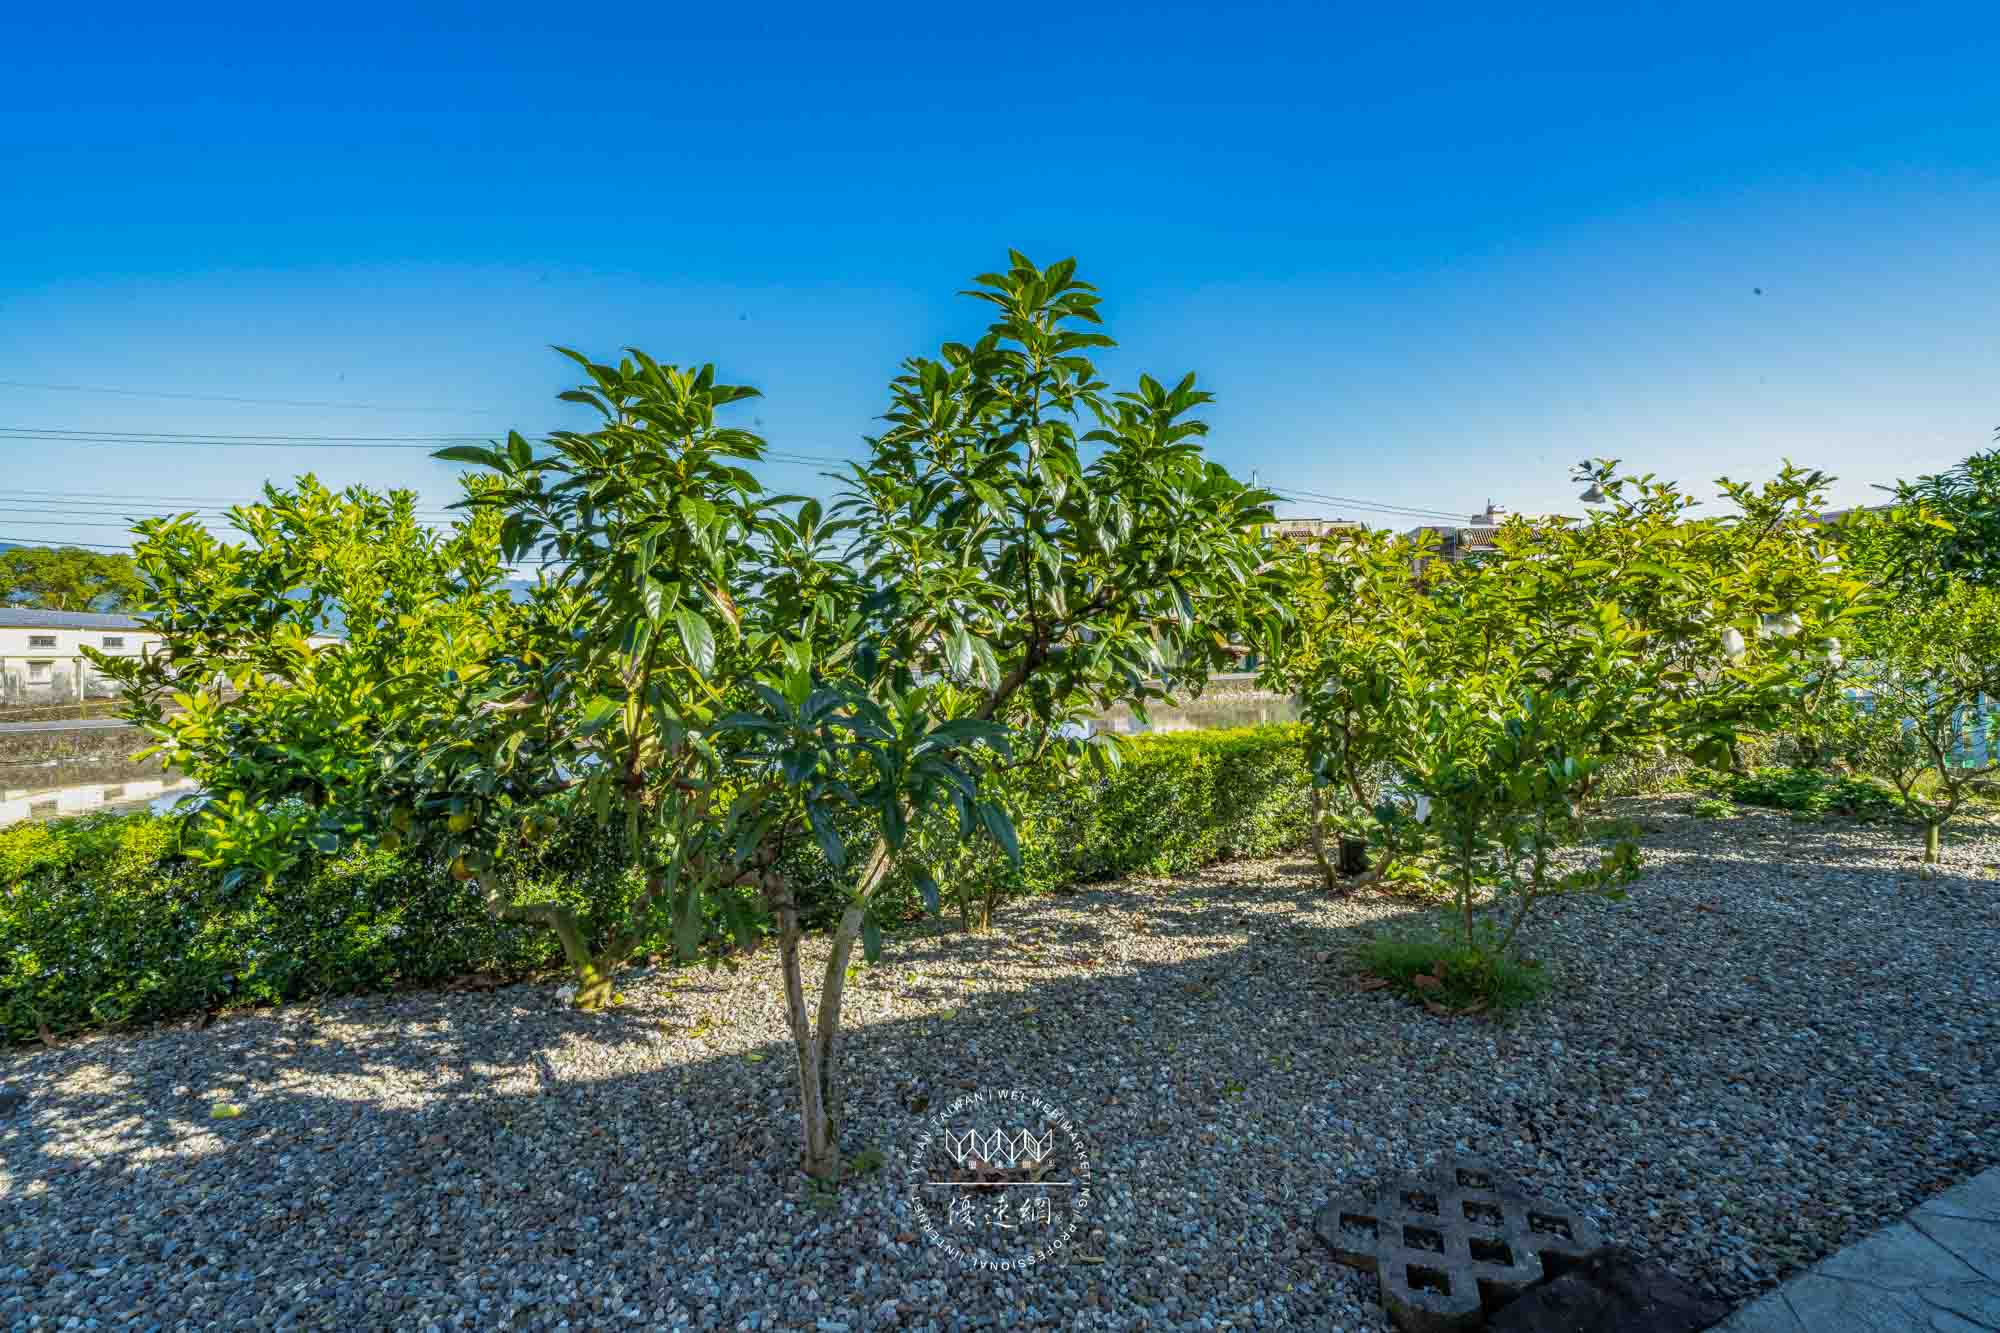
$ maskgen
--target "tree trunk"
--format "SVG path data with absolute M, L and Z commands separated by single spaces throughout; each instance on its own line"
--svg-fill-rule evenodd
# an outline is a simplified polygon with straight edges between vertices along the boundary
M 1924 861 L 1927 865 L 1939 863 L 1941 843 L 1941 824 L 1933 819 L 1926 826 Z
M 480 877 L 486 911 L 495 921 L 512 921 L 545 925 L 557 935 L 567 961 L 578 978 L 577 1008 L 598 1009 L 613 1002 L 612 974 L 621 958 L 593 957 L 572 909 L 560 904 L 548 903 L 513 904 L 506 901 L 495 876 L 488 872 Z
M 826 1101 L 827 1073 L 805 1001 L 799 953 L 803 935 L 796 907 L 788 895 L 778 908 L 781 964 L 788 1021 L 793 1039 L 799 1080 L 803 1143 L 802 1168 L 812 1178 L 831 1181 L 840 1178 L 838 1138 L 833 1111 Z
M 806 1006 L 799 953 L 802 934 L 796 907 L 788 892 L 777 904 L 787 1012 L 798 1062 L 803 1140 L 802 1169 L 815 1179 L 838 1182 L 842 1173 L 839 1138 L 842 1103 L 839 1075 L 839 1030 L 846 971 L 865 918 L 867 901 L 888 875 L 892 862 L 886 845 L 879 840 L 861 876 L 854 899 L 845 909 L 833 935 L 814 1022 Z
M 1325 799 L 1323 789 L 1315 783 L 1310 789 L 1309 822 L 1309 842 L 1325 888 L 1329 891 L 1337 891 L 1340 886 L 1336 868 L 1328 854 L 1325 833 Z
M 508 902 L 495 875 L 490 871 L 483 873 L 479 880 L 487 913 L 492 919 L 545 925 L 558 936 L 566 960 L 576 975 L 578 988 L 573 1007 L 593 1012 L 618 1002 L 613 981 L 618 970 L 640 946 L 641 938 L 632 934 L 619 935 L 606 942 L 600 951 L 592 953 L 574 911 L 566 905 L 548 902 L 520 904 Z M 646 893 L 634 904 L 636 916 L 664 890 L 660 872 L 650 871 Z

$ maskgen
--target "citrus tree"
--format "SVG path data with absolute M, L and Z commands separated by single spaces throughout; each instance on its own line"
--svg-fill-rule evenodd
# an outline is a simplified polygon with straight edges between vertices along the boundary
M 1531 908 L 1554 894 L 1618 891 L 1636 867 L 1635 850 L 1623 844 L 1583 865 L 1556 855 L 1585 835 L 1584 811 L 1608 766 L 1619 760 L 1668 748 L 1716 762 L 1742 731 L 1768 726 L 1791 705 L 1828 641 L 1851 630 L 1865 601 L 1865 584 L 1838 568 L 1831 534 L 1817 520 L 1824 477 L 1789 467 L 1764 487 L 1719 482 L 1734 512 L 1697 518 L 1694 500 L 1670 482 L 1619 473 L 1615 460 L 1594 460 L 1577 469 L 1602 505 L 1587 518 L 1509 522 L 1478 561 L 1438 561 L 1420 541 L 1373 536 L 1330 545 L 1307 558 L 1304 581 L 1293 582 L 1299 645 L 1280 652 L 1266 678 L 1301 690 L 1316 779 L 1339 794 L 1339 817 L 1397 853 L 1425 849 L 1444 864 L 1454 897 L 1460 949 L 1481 958 L 1511 945 Z M 1507 907 L 1506 924 L 1491 939 L 1475 929 L 1475 905 L 1489 896 Z M 1393 799 L 1380 803 L 1362 779 L 1383 772 Z
M 1873 766 L 1895 784 L 1907 814 L 1925 826 L 1924 863 L 1937 864 L 1945 829 L 1962 808 L 1973 783 L 2000 770 L 2000 716 L 1989 705 L 2000 693 L 2000 592 L 1961 578 L 1947 578 L 1931 596 L 1899 596 L 1867 620 L 1858 650 L 1863 663 L 1859 678 L 1876 743 L 1867 752 Z
M 1489 560 L 1427 569 L 1427 615 L 1404 668 L 1414 715 L 1402 764 L 1412 788 L 1429 796 L 1456 875 L 1463 930 L 1471 944 L 1471 893 L 1480 872 L 1489 872 L 1513 912 L 1499 945 L 1509 945 L 1531 906 L 1553 893 L 1612 892 L 1633 873 L 1635 850 L 1622 843 L 1592 865 L 1559 869 L 1552 853 L 1581 834 L 1583 811 L 1606 767 L 1622 757 L 1669 748 L 1711 763 L 1724 760 L 1739 733 L 1773 725 L 1825 660 L 1825 643 L 1851 628 L 1865 608 L 1866 585 L 1839 568 L 1833 537 L 1818 520 L 1826 477 L 1789 466 L 1764 486 L 1718 480 L 1733 512 L 1698 518 L 1694 499 L 1670 482 L 1618 473 L 1616 460 L 1594 460 L 1576 470 L 1604 502 L 1584 521 L 1513 522 L 1501 530 Z
M 134 560 L 144 586 L 135 601 L 161 642 L 145 657 L 107 655 L 85 648 L 99 670 L 122 686 L 121 715 L 150 735 L 149 755 L 186 773 L 204 794 L 190 826 L 189 851 L 226 871 L 231 886 L 254 874 L 268 882 L 310 854 L 333 851 L 371 824 L 372 780 L 383 752 L 407 732 L 431 725 L 424 682 L 440 676 L 477 676 L 511 634 L 519 612 L 505 591 L 496 517 L 439 532 L 416 520 L 411 492 L 331 491 L 308 474 L 290 488 L 266 486 L 261 500 L 231 508 L 226 520 L 239 539 L 221 540 L 191 515 L 143 520 L 135 526 Z M 392 843 L 423 832 L 403 816 Z
M 1891 512 L 1873 515 L 1857 514 L 1851 526 L 1855 558 L 1869 566 L 1883 583 L 1903 595 L 1921 596 L 1941 594 L 1954 580 L 2000 587 L 2000 448 L 1971 455 L 1946 471 L 1896 483 Z
M 1412 831 L 1410 802 L 1394 800 L 1382 781 L 1402 751 L 1407 715 L 1395 705 L 1397 651 L 1420 631 L 1423 609 L 1414 574 L 1432 547 L 1381 531 L 1339 532 L 1311 544 L 1280 547 L 1292 618 L 1269 646 L 1259 678 L 1263 687 L 1299 697 L 1311 778 L 1308 837 L 1324 886 L 1332 891 L 1342 888 L 1341 866 L 1328 849 L 1329 828 L 1345 843 L 1364 842 L 1373 846 L 1376 857 L 1357 883 L 1389 876 Z

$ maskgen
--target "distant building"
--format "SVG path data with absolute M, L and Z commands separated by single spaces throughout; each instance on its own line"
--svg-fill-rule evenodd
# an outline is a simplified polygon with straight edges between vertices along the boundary
M 1499 529 L 1512 519 L 1521 518 L 1535 524 L 1568 524 L 1576 520 L 1562 515 L 1519 515 L 1489 500 L 1483 512 L 1470 515 L 1468 524 L 1425 524 L 1411 529 L 1405 534 L 1413 539 L 1424 533 L 1438 534 L 1435 558 L 1454 563 L 1474 560 L 1495 550 L 1494 539 Z
M 0 606 L 0 703 L 23 704 L 80 700 L 89 697 L 107 697 L 116 692 L 111 682 L 99 675 L 80 649 L 86 645 L 112 656 L 138 656 L 159 646 L 161 639 L 142 620 L 126 615 L 84 612 L 70 612 Z
M 1355 519 L 1281 518 L 1262 525 L 1259 532 L 1266 537 L 1311 545 L 1335 535 L 1365 530 L 1365 525 Z
M 1887 514 L 1897 507 L 1895 501 L 1875 505 L 1855 506 L 1847 509 L 1822 512 L 1816 515 L 1814 521 L 1823 524 L 1835 523 L 1854 514 Z
M 141 618 L 113 613 L 72 612 L 0 606 L 0 705 L 20 706 L 113 697 L 116 684 L 98 672 L 81 650 L 86 645 L 110 656 L 137 657 L 160 648 L 164 638 Z M 314 634 L 307 641 L 317 648 L 342 641 L 337 635 Z

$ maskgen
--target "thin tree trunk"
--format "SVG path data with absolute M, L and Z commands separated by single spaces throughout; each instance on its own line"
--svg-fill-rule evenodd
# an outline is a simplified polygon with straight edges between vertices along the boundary
M 1926 823 L 1924 862 L 1928 864 L 1935 864 L 1939 862 L 1941 845 L 1941 824 L 1934 819 Z
M 1324 824 L 1325 814 L 1325 801 L 1323 791 L 1316 783 L 1310 787 L 1309 824 L 1309 839 L 1312 852 L 1321 874 L 1324 886 L 1330 892 L 1338 890 L 1339 884 L 1335 868 L 1327 852 Z
M 601 951 L 592 953 L 573 909 L 563 904 L 546 902 L 518 904 L 507 901 L 494 874 L 490 870 L 479 877 L 485 909 L 491 919 L 545 925 L 557 935 L 567 961 L 578 979 L 574 1008 L 595 1011 L 617 1002 L 613 981 L 617 971 L 638 947 L 638 937 L 627 934 L 612 938 Z M 634 914 L 641 914 L 663 887 L 658 871 L 648 873 L 648 889 L 634 905 Z
M 818 1179 L 833 1181 L 840 1179 L 839 1122 L 842 1101 L 839 1077 L 839 1028 L 847 966 L 865 918 L 868 900 L 890 873 L 891 858 L 887 844 L 879 841 L 865 866 L 854 900 L 844 910 L 832 938 L 819 999 L 816 1024 L 808 1021 L 798 957 L 799 931 L 795 906 L 788 903 L 780 911 L 781 945 L 789 1017 L 799 1053 L 805 1172 Z
M 818 1006 L 817 1023 L 809 1025 L 798 958 L 798 927 L 796 908 L 787 895 L 781 910 L 781 956 L 785 974 L 788 1014 L 799 1056 L 805 1171 L 816 1179 L 835 1181 L 840 1178 L 839 1123 L 841 1104 L 838 1057 L 840 1016 L 846 973 L 855 941 L 859 937 L 870 899 L 888 877 L 894 860 L 886 840 L 878 837 L 859 879 L 853 899 L 842 914 L 832 938 Z M 1037 641 L 1012 673 L 974 715 L 989 721 L 1039 664 L 1046 649 Z
M 778 906 L 781 964 L 788 1022 L 793 1039 L 799 1082 L 803 1145 L 802 1170 L 819 1180 L 838 1180 L 840 1173 L 838 1138 L 833 1113 L 825 1101 L 826 1073 L 805 1000 L 799 953 L 803 935 L 796 906 L 788 892 Z

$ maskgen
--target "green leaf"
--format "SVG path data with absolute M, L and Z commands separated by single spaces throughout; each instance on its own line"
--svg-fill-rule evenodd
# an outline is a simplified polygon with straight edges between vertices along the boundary
M 1002 675 L 998 662 L 990 645 L 983 637 L 975 637 L 972 641 L 972 650 L 978 666 L 978 675 L 982 683 L 989 689 L 997 689 L 1002 679 Z
M 442 461 L 478 464 L 496 471 L 504 471 L 507 467 L 507 460 L 497 451 L 488 447 L 472 445 L 455 445 L 432 452 L 431 457 Z
M 816 802 L 808 802 L 807 809 L 809 825 L 822 853 L 830 866 L 837 870 L 844 868 L 846 861 L 846 850 L 831 816 L 822 804 Z
M 946 639 L 946 665 L 954 677 L 963 678 L 971 674 L 975 659 L 972 636 L 961 626 Z
M 882 949 L 882 933 L 880 928 L 871 917 L 863 921 L 861 937 L 865 962 L 873 964 L 879 961 Z
M 1021 863 L 1021 853 L 1011 818 L 1003 808 L 996 803 L 978 803 L 977 810 L 979 819 L 988 832 L 1004 851 L 1011 865 L 1018 869 Z
M 715 642 L 712 630 L 707 621 L 693 610 L 684 607 L 675 611 L 675 618 L 690 661 L 698 673 L 705 677 L 713 674 L 716 660 Z
M 585 710 L 578 728 L 578 735 L 585 737 L 594 735 L 618 717 L 622 710 L 622 703 L 608 696 L 600 695 L 591 701 Z

